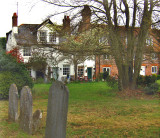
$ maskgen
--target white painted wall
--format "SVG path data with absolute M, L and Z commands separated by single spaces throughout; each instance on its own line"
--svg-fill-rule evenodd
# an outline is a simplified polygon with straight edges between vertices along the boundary
M 66 60 L 59 62 L 58 65 L 58 73 L 59 75 L 58 80 L 61 81 L 63 77 L 68 77 L 65 75 L 63 75 L 63 65 L 68 65 L 70 64 L 70 75 L 74 75 L 75 74 L 74 71 L 74 66 L 75 65 L 71 64 Z M 15 27 L 12 32 L 9 34 L 8 39 L 6 46 L 6 51 L 9 51 L 16 47 L 17 47 L 16 39 L 15 38 L 14 34 L 17 33 Z M 87 60 L 82 64 L 80 64 L 77 66 L 84 65 L 84 76 L 87 76 L 87 72 L 86 71 L 88 67 L 91 67 L 92 69 L 92 76 L 93 76 L 95 69 L 94 71 L 95 65 L 95 61 L 93 60 Z M 20 48 L 19 51 L 21 54 L 23 58 L 25 63 L 27 63 L 30 57 L 31 56 L 23 56 L 23 46 L 17 46 Z M 45 26 L 41 26 L 43 27 L 39 28 L 39 31 L 43 30 L 47 31 L 47 40 L 49 43 L 49 32 L 51 32 L 51 30 Z M 36 70 L 35 72 L 32 68 L 31 70 L 31 74 L 32 78 L 36 79 Z M 32 50 L 36 47 L 38 46 L 33 45 L 35 46 L 31 46 L 31 50 Z M 55 53 L 57 52 L 54 53 L 52 54 L 56 56 L 59 55 L 59 53 Z M 56 44 L 60 43 L 59 42 L 59 37 L 57 37 L 57 42 Z M 45 51 L 48 52 L 49 48 L 45 48 Z M 36 35 L 39 36 L 39 34 Z M 54 76 L 52 75 L 51 75 L 52 77 Z M 61 57 L 60 55 L 59 58 Z M 52 66 L 51 67 L 52 69 Z

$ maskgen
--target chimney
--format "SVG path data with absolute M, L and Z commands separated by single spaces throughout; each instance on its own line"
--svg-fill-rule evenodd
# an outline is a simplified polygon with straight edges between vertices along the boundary
M 70 31 L 70 20 L 69 16 L 64 16 L 63 22 L 63 26 L 64 32 L 66 32 L 70 33 L 71 29 Z
M 18 18 L 17 13 L 14 13 L 12 17 L 12 29 L 13 33 L 18 33 L 18 25 L 17 27 L 18 23 Z
M 84 8 L 81 12 L 82 17 L 81 28 L 79 30 L 83 31 L 81 32 L 88 30 L 90 27 L 91 13 L 90 7 L 88 5 L 84 5 Z
M 14 13 L 12 17 L 12 27 L 18 26 L 17 25 L 18 21 L 18 17 L 16 13 Z

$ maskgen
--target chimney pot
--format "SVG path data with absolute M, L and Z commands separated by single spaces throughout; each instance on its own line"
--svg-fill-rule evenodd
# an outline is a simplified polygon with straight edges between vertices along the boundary
M 12 17 L 12 27 L 16 27 L 18 23 L 18 18 L 17 13 L 14 13 Z
M 65 31 L 70 33 L 70 21 L 69 16 L 64 16 L 63 23 L 63 28 Z
M 17 16 L 17 13 L 14 13 L 13 16 Z

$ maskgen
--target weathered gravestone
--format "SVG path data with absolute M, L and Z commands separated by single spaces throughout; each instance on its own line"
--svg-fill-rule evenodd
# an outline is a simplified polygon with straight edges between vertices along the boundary
M 47 114 L 46 127 L 45 134 L 45 138 L 65 138 L 66 136 L 66 127 L 67 119 L 68 105 L 68 101 L 69 93 L 68 88 L 61 82 L 58 81 L 54 82 L 50 88 L 49 93 L 48 103 Z
M 9 105 L 8 116 L 8 120 L 11 121 L 15 122 L 18 121 L 18 92 L 17 88 L 15 84 L 11 84 L 9 91 Z
M 30 88 L 28 86 L 24 86 L 21 91 L 20 100 L 20 115 L 19 119 L 20 117 L 19 124 L 20 122 L 20 127 L 23 131 L 29 133 L 27 134 L 32 134 L 32 96 Z
M 41 120 L 42 118 L 42 114 L 41 109 L 40 111 L 39 109 L 35 111 L 33 115 L 33 126 L 32 130 L 33 132 L 37 131 L 37 130 L 40 126 Z

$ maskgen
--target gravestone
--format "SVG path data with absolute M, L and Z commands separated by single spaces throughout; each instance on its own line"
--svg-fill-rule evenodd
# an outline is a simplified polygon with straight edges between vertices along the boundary
M 40 111 L 39 109 L 35 111 L 33 115 L 33 126 L 32 130 L 33 132 L 37 131 L 37 130 L 40 126 L 41 120 L 42 118 L 42 114 L 41 109 Z
M 18 92 L 17 88 L 15 84 L 11 84 L 9 91 L 9 105 L 8 116 L 8 120 L 11 121 L 15 122 L 18 121 Z
M 19 124 L 20 122 L 20 128 L 25 132 L 29 134 L 32 134 L 32 96 L 30 88 L 28 86 L 24 86 L 21 91 L 20 100 L 20 119 Z
M 48 103 L 47 114 L 46 127 L 45 134 L 45 138 L 65 138 L 66 136 L 66 125 L 67 121 L 68 103 L 69 93 L 68 88 L 61 82 L 57 81 L 55 82 L 54 82 L 50 88 L 49 93 Z

